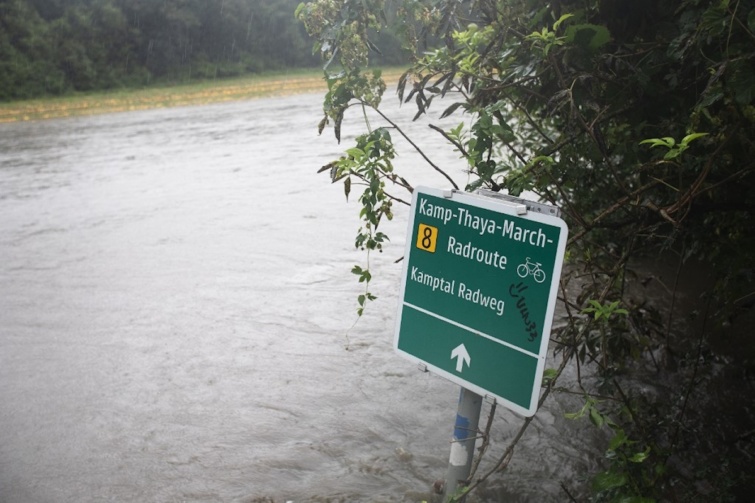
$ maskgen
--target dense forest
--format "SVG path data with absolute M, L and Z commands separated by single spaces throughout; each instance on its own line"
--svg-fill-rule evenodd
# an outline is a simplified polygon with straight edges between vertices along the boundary
M 293 16 L 299 0 L 0 0 L 0 100 L 4 101 L 80 91 L 140 86 L 161 82 L 184 82 L 189 80 L 227 77 L 285 68 L 312 67 L 319 64 L 319 58 L 311 53 L 312 44 L 303 27 Z M 399 62 L 400 54 L 386 55 L 386 63 Z M 383 40 L 383 47 L 392 45 Z

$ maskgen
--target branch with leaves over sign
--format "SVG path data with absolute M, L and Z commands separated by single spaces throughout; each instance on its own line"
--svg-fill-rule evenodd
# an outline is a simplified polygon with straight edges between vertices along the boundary
M 661 370 L 665 354 L 698 356 L 708 333 L 693 344 L 671 331 L 678 285 L 668 290 L 670 309 L 635 299 L 629 291 L 645 285 L 635 265 L 661 256 L 676 257 L 679 275 L 686 260 L 695 259 L 713 271 L 717 280 L 708 293 L 719 331 L 743 309 L 740 300 L 752 296 L 751 264 L 755 262 L 755 236 L 750 230 L 754 211 L 755 173 L 755 70 L 755 8 L 741 1 L 704 0 L 689 2 L 639 0 L 628 9 L 626 2 L 497 0 L 420 0 L 399 3 L 392 11 L 384 0 L 320 0 L 304 3 L 297 11 L 325 59 L 328 85 L 320 131 L 331 123 L 338 142 L 345 109 L 354 104 L 373 109 L 390 125 L 361 135 L 341 159 L 329 165 L 332 180 L 343 182 L 346 196 L 359 184 L 362 225 L 355 244 L 369 252 L 386 244 L 388 238 L 377 230 L 382 218 L 392 218 L 391 203 L 405 199 L 385 189 L 412 192 L 412 182 L 392 169 L 393 145 L 389 132 L 398 130 L 425 159 L 428 169 L 438 171 L 451 181 L 453 173 L 440 170 L 395 123 L 380 103 L 386 88 L 378 72 L 365 71 L 375 44 L 369 39 L 374 30 L 393 30 L 411 53 L 412 63 L 397 84 L 400 102 L 416 104 L 416 119 L 441 102 L 443 118 L 461 115 L 459 124 L 447 130 L 432 125 L 462 157 L 458 172 L 468 174 L 467 191 L 486 188 L 515 195 L 526 193 L 563 209 L 570 231 L 561 299 L 566 315 L 565 326 L 553 332 L 554 353 L 562 358 L 558 369 L 548 370 L 540 405 L 554 392 L 584 397 L 568 419 L 588 418 L 597 428 L 610 430 L 605 464 L 586 491 L 563 485 L 566 496 L 592 491 L 594 500 L 685 499 L 696 490 L 682 475 L 666 471 L 666 460 L 681 446 L 664 444 L 690 409 L 687 399 L 680 410 L 670 403 L 648 401 L 633 384 L 632 372 L 647 366 Z M 471 477 L 467 493 L 503 470 L 532 420 L 527 419 L 487 473 Z M 566 365 L 576 366 L 576 382 L 556 384 Z M 703 369 L 697 365 L 683 392 L 688 398 Z M 490 440 L 491 415 L 484 433 L 481 454 L 493 451 Z M 368 285 L 373 273 L 368 267 L 353 268 L 360 281 Z M 371 295 L 368 289 L 359 302 L 360 314 Z

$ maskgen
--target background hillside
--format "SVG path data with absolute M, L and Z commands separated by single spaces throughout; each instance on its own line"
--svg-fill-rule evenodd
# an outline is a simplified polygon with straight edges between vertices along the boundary
M 315 67 L 320 59 L 311 53 L 312 43 L 301 24 L 293 16 L 299 0 L 0 0 L 0 100 L 4 101 L 120 87 L 139 87 L 159 82 L 184 82 L 192 80 L 213 79 L 288 68 Z M 389 32 L 379 36 L 385 64 L 399 63 L 402 59 L 398 43 L 391 43 Z

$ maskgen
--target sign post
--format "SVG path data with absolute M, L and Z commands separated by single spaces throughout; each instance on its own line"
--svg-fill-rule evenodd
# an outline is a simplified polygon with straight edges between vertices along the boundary
M 425 366 L 430 370 L 482 396 L 490 396 L 506 407 L 525 416 L 532 416 L 536 411 L 567 236 L 567 228 L 556 208 L 514 198 L 508 201 L 495 196 L 417 187 L 414 192 L 408 230 L 394 345 L 399 354 Z
M 447 501 L 449 497 L 456 495 L 459 488 L 469 477 L 473 460 L 476 441 L 478 437 L 477 430 L 483 397 L 461 386 L 457 410 L 457 414 L 452 439 L 450 455 L 443 491 Z
M 525 417 L 536 412 L 568 230 L 557 208 L 491 192 L 474 194 L 418 187 L 414 191 L 408 229 L 394 344 L 399 354 L 462 386 L 446 489 L 466 469 L 467 478 L 472 456 L 460 470 L 454 466 L 458 453 L 473 451 L 481 400 L 487 396 Z M 461 437 L 459 416 L 471 425 Z

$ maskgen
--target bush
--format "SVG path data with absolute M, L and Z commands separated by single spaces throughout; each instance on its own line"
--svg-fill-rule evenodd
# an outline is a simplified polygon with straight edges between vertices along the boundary
M 690 379 L 675 381 L 682 395 L 716 367 L 698 364 L 716 334 L 727 334 L 737 316 L 752 313 L 755 236 L 750 230 L 755 202 L 755 52 L 755 6 L 750 2 L 707 0 L 576 1 L 486 0 L 469 1 L 419 0 L 400 4 L 397 29 L 415 59 L 398 84 L 402 100 L 416 103 L 419 117 L 440 97 L 453 100 L 442 116 L 464 113 L 464 122 L 442 134 L 465 160 L 471 180 L 465 190 L 485 188 L 517 195 L 529 190 L 544 201 L 562 208 L 570 228 L 569 271 L 561 281 L 570 324 L 553 335 L 563 359 L 596 366 L 597 387 L 581 382 L 575 391 L 587 395 L 582 415 L 612 430 L 607 471 L 595 477 L 596 498 L 686 498 L 682 474 L 666 468 L 681 445 L 678 434 L 689 405 L 641 399 L 632 384 L 631 374 L 649 363 L 659 370 L 670 361 Z M 302 4 L 297 11 L 327 64 L 328 88 L 320 130 L 332 123 L 338 140 L 345 110 L 354 104 L 378 109 L 384 86 L 377 75 L 366 70 L 374 44 L 369 35 L 384 24 L 386 1 L 321 0 Z M 630 299 L 629 290 L 643 275 L 635 265 L 672 256 L 677 271 L 696 263 L 715 278 L 698 317 L 699 339 L 671 331 L 679 276 L 669 284 L 665 300 L 654 305 Z M 373 250 L 387 238 L 377 231 L 382 217 L 390 217 L 401 190 L 412 190 L 410 180 L 394 172 L 389 158 L 378 163 L 349 152 L 326 167 L 331 176 L 350 187 L 364 181 L 362 225 L 356 240 Z M 359 279 L 369 286 L 358 307 L 360 314 L 369 298 L 370 269 L 360 267 Z M 424 51 L 423 40 L 439 40 L 437 46 Z M 380 151 L 392 151 L 389 135 Z M 578 293 L 567 296 L 566 284 Z M 593 396 L 611 397 L 599 403 Z M 750 333 L 747 348 L 755 346 Z

